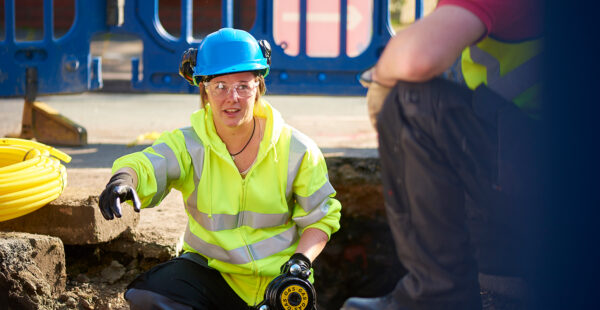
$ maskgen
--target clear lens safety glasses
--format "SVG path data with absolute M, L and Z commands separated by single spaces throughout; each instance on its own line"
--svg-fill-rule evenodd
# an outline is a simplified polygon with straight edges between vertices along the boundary
M 254 80 L 249 82 L 239 82 L 231 85 L 221 82 L 215 82 L 213 83 L 205 82 L 204 85 L 213 97 L 218 98 L 226 98 L 233 89 L 239 98 L 247 98 L 253 96 L 260 82 Z

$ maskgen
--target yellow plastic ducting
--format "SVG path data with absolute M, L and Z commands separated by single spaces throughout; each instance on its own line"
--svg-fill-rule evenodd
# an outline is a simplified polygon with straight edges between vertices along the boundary
M 70 156 L 52 147 L 34 141 L 11 138 L 0 138 L 0 221 L 10 220 L 32 212 L 57 199 L 67 185 L 67 176 L 66 169 L 60 161 L 67 163 L 71 161 Z

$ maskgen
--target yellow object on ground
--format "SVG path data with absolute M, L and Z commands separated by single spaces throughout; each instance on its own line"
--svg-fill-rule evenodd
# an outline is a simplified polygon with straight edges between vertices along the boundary
M 67 163 L 71 160 L 70 156 L 54 148 L 41 143 L 28 140 L 12 138 L 1 138 L 0 143 L 0 222 L 16 218 L 36 210 L 59 197 L 67 184 L 66 168 L 60 163 L 60 159 Z
M 158 139 L 160 135 L 160 133 L 155 131 L 147 133 L 145 133 L 140 135 L 133 141 L 127 144 L 127 147 L 131 147 L 142 144 L 142 143 L 146 141 L 151 143 Z

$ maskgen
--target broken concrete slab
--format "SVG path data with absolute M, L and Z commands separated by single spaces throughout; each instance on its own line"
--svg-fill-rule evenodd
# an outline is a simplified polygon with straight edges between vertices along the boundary
M 59 238 L 49 236 L 12 232 L 0 232 L 0 305 L 7 305 L 9 309 L 41 309 L 45 305 L 52 305 L 54 296 L 57 296 L 65 290 L 66 282 L 66 276 L 65 255 L 63 245 Z
M 123 217 L 109 221 L 104 219 L 98 207 L 98 196 L 110 174 L 110 169 L 94 169 L 103 171 L 88 174 L 97 176 L 95 180 L 86 182 L 78 186 L 77 178 L 81 178 L 89 173 L 83 173 L 72 175 L 73 171 L 68 170 L 69 184 L 58 199 L 35 211 L 21 217 L 0 223 L 0 231 L 16 231 L 55 236 L 60 238 L 64 244 L 73 245 L 95 244 L 107 242 L 116 238 L 128 228 L 136 226 L 139 221 L 139 214 L 133 211 L 133 207 L 127 206 L 123 207 Z

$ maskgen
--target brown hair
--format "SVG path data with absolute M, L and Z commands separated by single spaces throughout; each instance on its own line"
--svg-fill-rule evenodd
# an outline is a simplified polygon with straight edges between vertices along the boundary
M 264 78 L 264 76 L 257 71 L 253 71 L 252 73 L 256 76 L 259 83 L 255 103 L 256 101 L 257 103 L 261 96 L 265 94 L 266 92 L 266 86 Z M 199 83 L 198 87 L 199 87 L 200 94 L 201 100 L 201 108 L 205 107 L 206 103 L 208 103 L 208 95 L 206 91 L 205 92 L 205 87 L 203 83 Z M 211 81 L 209 80 L 213 78 L 218 76 L 212 76 L 207 80 L 205 81 Z

